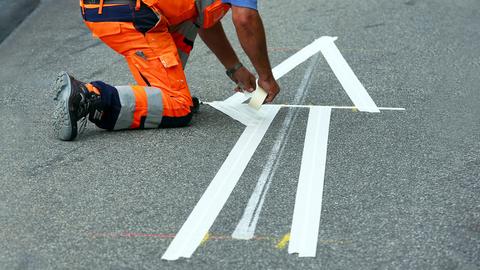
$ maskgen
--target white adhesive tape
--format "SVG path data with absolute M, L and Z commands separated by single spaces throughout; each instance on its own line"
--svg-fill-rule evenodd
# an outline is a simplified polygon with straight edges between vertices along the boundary
M 321 46 L 320 46 L 325 40 L 332 39 L 336 40 L 336 37 L 332 38 L 332 37 L 323 36 L 315 40 L 315 41 L 303 48 L 299 51 L 285 60 L 280 64 L 275 67 L 272 71 L 274 78 L 278 79 L 282 77 L 289 72 L 294 68 L 302 63 L 317 53 L 320 52 Z
M 295 128 L 290 124 L 296 120 L 300 110 L 288 110 L 281 126 L 279 130 L 275 132 L 276 136 L 275 142 L 271 149 L 270 153 L 265 157 L 266 161 L 258 178 L 256 186 L 252 193 L 241 218 L 232 234 L 233 239 L 241 239 L 248 240 L 254 237 L 256 229 L 263 207 L 265 201 L 271 185 L 274 180 L 275 176 L 285 149 L 286 144 L 291 132 Z M 305 71 L 304 76 L 299 86 L 296 91 L 292 102 L 295 104 L 303 103 L 307 95 L 311 79 L 316 66 L 320 59 L 320 54 L 315 54 Z
M 334 42 L 337 38 L 327 37 L 322 37 L 319 46 L 324 57 L 344 89 L 359 111 L 373 112 L 377 113 L 380 112 L 378 108 L 368 93 L 344 58 Z
M 257 123 L 261 117 L 261 113 L 256 111 L 252 108 L 243 104 L 237 104 L 225 102 L 218 102 L 213 102 L 207 104 L 222 112 L 234 119 L 238 121 L 247 126 L 249 125 L 253 125 Z
M 298 253 L 300 257 L 315 257 L 317 245 L 321 211 L 324 180 L 327 152 L 327 148 L 331 110 L 330 108 L 320 108 L 311 108 L 307 125 L 299 179 L 298 183 L 288 251 L 290 253 Z
M 266 107 L 260 109 L 263 116 L 257 124 L 248 126 L 245 130 L 208 187 L 182 227 L 163 255 L 161 259 L 170 260 L 176 260 L 182 257 L 189 258 L 200 244 L 202 240 L 207 233 L 226 202 L 254 153 L 279 110 L 279 107 Z
M 323 180 L 325 168 L 326 152 L 330 114 L 332 108 L 339 108 L 343 109 L 356 107 L 322 106 L 285 105 L 272 105 L 261 107 L 259 111 L 255 111 L 242 103 L 253 96 L 249 93 L 237 93 L 222 102 L 212 102 L 208 104 L 246 125 L 247 127 L 186 221 L 162 257 L 167 260 L 175 260 L 181 257 L 190 257 L 206 235 L 231 193 L 273 120 L 281 107 L 307 107 L 311 109 L 305 142 L 299 185 L 295 207 L 294 220 L 292 224 L 292 238 L 289 248 L 289 252 L 298 252 L 302 256 L 314 256 L 318 234 L 318 224 L 320 219 L 321 201 L 312 197 L 311 191 L 323 191 Z M 278 79 L 303 62 L 321 50 L 352 100 L 359 110 L 370 111 L 377 111 L 378 109 L 364 89 L 343 58 L 333 42 L 337 38 L 327 37 L 321 37 L 286 60 L 272 70 L 274 77 Z M 316 175 L 321 175 L 321 184 L 313 180 L 311 171 Z M 297 210 L 310 205 L 314 205 L 313 210 Z M 260 107 L 263 101 L 261 96 L 255 104 Z M 309 218 L 310 213 L 318 213 L 318 219 L 316 215 Z M 311 224 L 306 227 L 302 227 L 303 222 Z M 316 238 L 308 241 L 307 237 Z M 385 108 L 397 110 L 401 108 Z M 311 162 L 303 162 L 307 160 L 315 160 Z M 311 241 L 316 241 L 314 246 Z M 354 91 L 360 89 L 359 93 Z M 306 194 L 306 199 L 302 198 Z
M 225 100 L 224 102 L 231 104 L 240 104 L 251 98 L 252 94 L 248 92 L 238 92 L 236 93 Z
M 320 51 L 320 44 L 325 37 L 321 37 L 305 47 L 296 53 L 285 60 L 274 68 L 272 70 L 273 75 L 276 81 L 282 77 L 296 67 Z M 257 89 L 253 92 L 253 96 L 249 104 L 249 105 L 258 110 L 264 102 L 268 94 L 265 90 L 259 87 L 257 82 Z
M 337 41 L 337 37 L 322 36 L 310 44 L 291 56 L 275 67 L 272 71 L 275 79 L 278 80 L 290 71 L 317 53 L 321 51 L 329 65 L 344 89 L 359 111 L 374 112 L 380 112 L 380 111 L 343 56 L 333 41 Z M 262 89 L 258 89 L 253 92 L 253 96 L 249 104 L 254 108 L 258 109 L 263 103 L 267 95 L 266 91 Z M 241 101 L 241 103 L 248 99 L 250 95 L 242 97 L 235 95 L 231 100 L 227 99 L 227 101 Z
M 255 108 L 253 109 L 259 110 L 268 95 L 268 94 L 264 89 L 257 85 L 257 87 L 253 94 L 252 98 L 251 98 L 249 103 L 250 107 Z

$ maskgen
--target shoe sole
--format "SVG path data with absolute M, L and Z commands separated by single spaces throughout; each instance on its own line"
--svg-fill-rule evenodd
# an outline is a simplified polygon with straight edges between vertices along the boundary
M 72 88 L 70 78 L 67 72 L 62 72 L 58 74 L 58 75 L 54 84 L 54 90 L 55 96 L 54 100 L 58 101 L 57 102 L 54 110 L 53 119 L 53 125 L 55 136 L 59 139 L 65 141 L 70 141 L 74 139 L 77 135 L 77 125 L 75 119 L 73 119 L 69 109 L 71 102 L 71 98 Z

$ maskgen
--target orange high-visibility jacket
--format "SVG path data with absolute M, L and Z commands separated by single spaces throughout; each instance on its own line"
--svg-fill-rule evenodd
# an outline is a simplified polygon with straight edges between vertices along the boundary
M 194 19 L 197 25 L 204 28 L 208 28 L 212 26 L 222 18 L 228 11 L 230 7 L 228 4 L 225 4 L 220 0 L 147 0 L 141 0 L 159 14 L 163 15 L 168 21 L 170 25 L 176 25 L 184 21 Z

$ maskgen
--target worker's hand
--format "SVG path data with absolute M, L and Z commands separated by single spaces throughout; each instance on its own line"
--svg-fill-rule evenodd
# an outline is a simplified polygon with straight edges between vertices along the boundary
M 268 94 L 265 100 L 265 103 L 271 103 L 279 92 L 280 92 L 280 88 L 278 84 L 275 79 L 271 76 L 270 77 L 264 78 L 260 78 L 258 82 L 259 86 L 264 89 L 267 93 Z
M 255 90 L 256 86 L 256 79 L 254 75 L 246 68 L 242 67 L 236 71 L 233 75 L 232 81 L 233 80 L 237 85 L 237 86 L 234 91 L 241 92 L 245 91 L 249 92 L 253 92 Z

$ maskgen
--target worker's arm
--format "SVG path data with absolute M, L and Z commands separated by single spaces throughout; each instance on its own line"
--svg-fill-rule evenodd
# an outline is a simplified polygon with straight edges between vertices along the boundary
M 231 45 L 226 36 L 222 26 L 220 22 L 215 25 L 207 29 L 200 29 L 199 34 L 202 39 L 209 48 L 216 56 L 226 69 L 230 69 L 236 65 L 240 62 Z M 256 80 L 254 75 L 244 67 L 242 67 L 233 74 L 232 79 L 237 85 L 236 91 L 240 91 L 245 90 L 251 93 L 256 87 Z
M 232 5 L 232 16 L 239 40 L 242 47 L 255 68 L 259 76 L 258 84 L 268 93 L 266 100 L 266 102 L 271 102 L 279 92 L 280 88 L 273 76 L 268 56 L 265 32 L 261 18 L 257 10 L 249 8 Z

